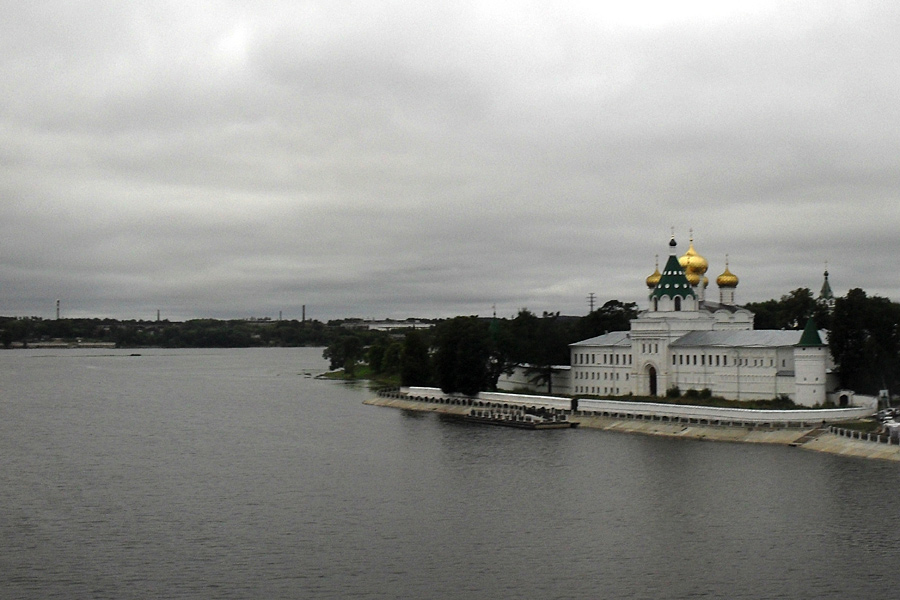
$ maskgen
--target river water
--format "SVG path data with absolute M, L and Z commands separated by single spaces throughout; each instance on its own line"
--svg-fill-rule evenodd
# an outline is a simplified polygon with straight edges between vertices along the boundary
M 900 545 L 896 524 L 900 470 L 896 463 L 832 456 L 792 448 L 665 439 L 592 430 L 528 431 L 464 424 L 425 414 L 362 405 L 371 394 L 364 385 L 320 381 L 309 376 L 325 369 L 320 349 L 159 350 L 43 350 L 0 351 L 0 597 L 7 598 L 763 598 L 836 598 L 893 597 L 900 582 Z

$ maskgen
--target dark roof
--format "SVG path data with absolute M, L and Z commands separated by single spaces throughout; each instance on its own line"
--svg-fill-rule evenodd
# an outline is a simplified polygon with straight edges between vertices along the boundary
M 813 318 L 808 318 L 805 328 L 797 345 L 799 346 L 810 347 L 823 346 L 822 341 Z

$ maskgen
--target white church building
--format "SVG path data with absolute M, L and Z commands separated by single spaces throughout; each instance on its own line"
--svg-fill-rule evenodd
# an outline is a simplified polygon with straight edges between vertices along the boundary
M 753 313 L 735 303 L 735 293 L 739 280 L 729 269 L 727 259 L 724 272 L 715 279 L 719 290 L 718 303 L 706 299 L 708 262 L 695 251 L 692 238 L 687 252 L 678 258 L 674 236 L 669 242 L 670 255 L 661 274 L 658 268 L 645 280 L 649 289 L 649 307 L 631 321 L 630 332 L 613 332 L 571 344 L 570 392 L 575 395 L 620 396 L 624 395 L 663 396 L 669 389 L 677 387 L 681 392 L 709 390 L 712 395 L 737 400 L 767 400 L 786 395 L 799 405 L 811 406 L 831 400 L 840 405 L 848 404 L 852 398 L 844 393 L 833 399 L 834 378 L 829 376 L 832 365 L 830 353 L 823 336 L 810 319 L 805 330 L 753 330 Z M 823 293 L 831 294 L 827 273 Z

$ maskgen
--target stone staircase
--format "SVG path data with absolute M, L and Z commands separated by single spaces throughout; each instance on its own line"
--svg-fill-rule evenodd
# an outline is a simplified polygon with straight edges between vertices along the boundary
M 819 427 L 809 431 L 799 438 L 789 444 L 790 446 L 794 447 L 798 447 L 818 438 L 820 436 L 828 430 L 824 427 Z

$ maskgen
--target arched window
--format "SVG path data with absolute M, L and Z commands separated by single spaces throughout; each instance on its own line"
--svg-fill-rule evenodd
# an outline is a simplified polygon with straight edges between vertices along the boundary
M 681 297 L 679 296 L 675 296 L 674 301 L 675 312 L 676 311 L 680 311 L 681 309 Z
M 658 311 L 658 297 L 654 297 L 653 304 L 653 309 L 654 311 Z

